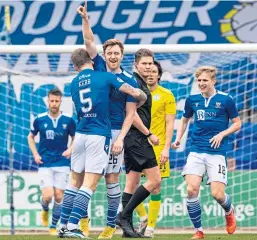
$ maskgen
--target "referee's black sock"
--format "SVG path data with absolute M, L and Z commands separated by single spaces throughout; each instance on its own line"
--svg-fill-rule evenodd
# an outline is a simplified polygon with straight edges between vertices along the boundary
M 150 195 L 150 192 L 142 185 L 138 187 L 136 191 L 133 195 L 126 207 L 123 209 L 122 214 L 123 217 L 131 217 L 135 208 L 142 202 Z
M 134 195 L 129 193 L 123 192 L 122 197 L 122 206 L 124 210 L 125 208 L 132 197 Z

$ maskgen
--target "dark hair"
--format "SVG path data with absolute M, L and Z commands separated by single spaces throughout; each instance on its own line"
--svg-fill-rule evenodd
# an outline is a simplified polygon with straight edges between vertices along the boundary
M 154 54 L 151 50 L 143 48 L 139 49 L 135 54 L 135 62 L 138 63 L 141 59 L 143 57 L 152 57 L 154 61 Z
M 51 95 L 58 96 L 62 97 L 62 92 L 57 88 L 53 89 L 48 92 L 48 97 Z
M 86 49 L 82 48 L 79 48 L 75 50 L 74 51 L 72 54 L 71 58 L 73 65 L 80 69 L 83 65 L 87 63 L 91 63 L 92 61 Z
M 158 82 L 159 82 L 162 76 L 163 72 L 162 68 L 160 63 L 156 61 L 154 61 L 154 65 L 157 67 L 158 71 Z
M 106 41 L 105 42 L 103 45 L 103 50 L 104 54 L 106 50 L 108 48 L 106 47 L 118 45 L 120 48 L 122 55 L 124 52 L 124 46 L 122 42 L 120 40 L 116 39 L 110 39 Z

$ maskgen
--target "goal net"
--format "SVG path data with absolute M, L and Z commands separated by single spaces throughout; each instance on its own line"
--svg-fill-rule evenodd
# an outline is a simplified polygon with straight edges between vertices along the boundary
M 37 179 L 37 167 L 29 150 L 27 139 L 31 124 L 35 116 L 47 110 L 47 92 L 57 86 L 63 93 L 62 111 L 74 114 L 70 94 L 70 83 L 75 74 L 70 59 L 71 53 L 75 46 L 33 46 L 22 47 L 12 46 L 1 46 L 0 63 L 0 140 L 1 144 L 0 155 L 0 164 L 1 170 L 0 177 L 1 191 L 0 206 L 1 210 L 0 219 L 0 231 L 10 229 L 11 225 L 10 202 L 13 195 L 14 203 L 14 228 L 29 230 L 33 229 L 42 230 L 40 219 L 40 194 L 39 183 Z M 129 71 L 133 71 L 133 53 L 140 47 L 146 47 L 154 50 L 156 60 L 160 62 L 164 70 L 160 84 L 173 92 L 176 99 L 177 105 L 177 113 L 175 125 L 175 136 L 178 122 L 182 115 L 186 97 L 198 90 L 193 75 L 196 68 L 203 65 L 209 65 L 216 66 L 218 70 L 216 89 L 232 94 L 240 113 L 243 123 L 242 129 L 229 137 L 228 165 L 229 169 L 227 191 L 231 196 L 235 209 L 239 228 L 252 229 L 257 226 L 257 193 L 256 189 L 257 183 L 257 60 L 257 49 L 254 44 L 242 49 L 242 45 L 237 45 L 232 51 L 229 45 L 200 45 L 173 45 L 158 46 L 150 45 L 149 46 L 125 47 L 126 53 L 123 62 L 123 67 Z M 181 148 L 177 151 L 170 150 L 171 177 L 162 182 L 162 204 L 156 228 L 174 229 L 179 228 L 181 232 L 192 227 L 186 208 L 186 186 L 181 176 L 181 172 L 190 149 L 190 138 L 192 127 L 191 122 L 184 136 Z M 215 229 L 222 229 L 225 224 L 223 211 L 212 198 L 205 179 L 201 186 L 201 195 L 202 218 L 204 228 Z M 106 220 L 107 197 L 103 181 L 102 180 L 92 199 L 90 207 L 91 227 L 96 229 L 105 226 Z M 121 177 L 122 190 L 124 185 L 124 173 Z M 10 183 L 13 178 L 13 187 Z M 134 221 L 138 221 L 137 215 Z

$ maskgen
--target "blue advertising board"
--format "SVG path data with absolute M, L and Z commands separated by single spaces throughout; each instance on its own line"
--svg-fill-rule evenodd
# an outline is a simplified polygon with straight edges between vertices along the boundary
M 96 36 L 96 39 L 99 44 L 110 38 L 118 38 L 127 44 L 149 44 L 200 43 L 232 43 L 257 42 L 257 28 L 255 27 L 257 19 L 257 2 L 253 1 L 156 1 L 133 0 L 129 1 L 88 1 L 88 9 L 91 25 Z M 11 7 L 12 25 L 11 36 L 12 44 L 82 44 L 81 25 L 81 18 L 77 15 L 76 10 L 79 5 L 84 4 L 84 1 L 0 1 L 0 16 L 3 21 L 4 10 L 3 6 L 7 4 Z M 3 25 L 2 20 L 0 24 L 0 30 Z

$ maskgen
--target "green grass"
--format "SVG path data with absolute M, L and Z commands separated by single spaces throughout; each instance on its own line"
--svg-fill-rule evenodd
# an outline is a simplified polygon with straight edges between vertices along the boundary
M 236 234 L 232 235 L 214 234 L 206 234 L 205 236 L 205 240 L 253 240 L 257 240 L 257 235 L 255 234 Z M 54 237 L 45 235 L 32 235 L 28 236 L 24 235 L 18 235 L 16 236 L 0 236 L 0 240 L 56 240 L 57 238 L 58 237 Z M 193 236 L 190 234 L 175 234 L 177 235 L 172 234 L 168 234 L 166 235 L 155 235 L 154 240 L 188 240 Z M 115 236 L 111 239 L 114 240 L 118 240 L 125 239 L 118 235 L 113 235 Z M 93 235 L 91 236 L 93 239 L 97 239 L 98 235 Z

